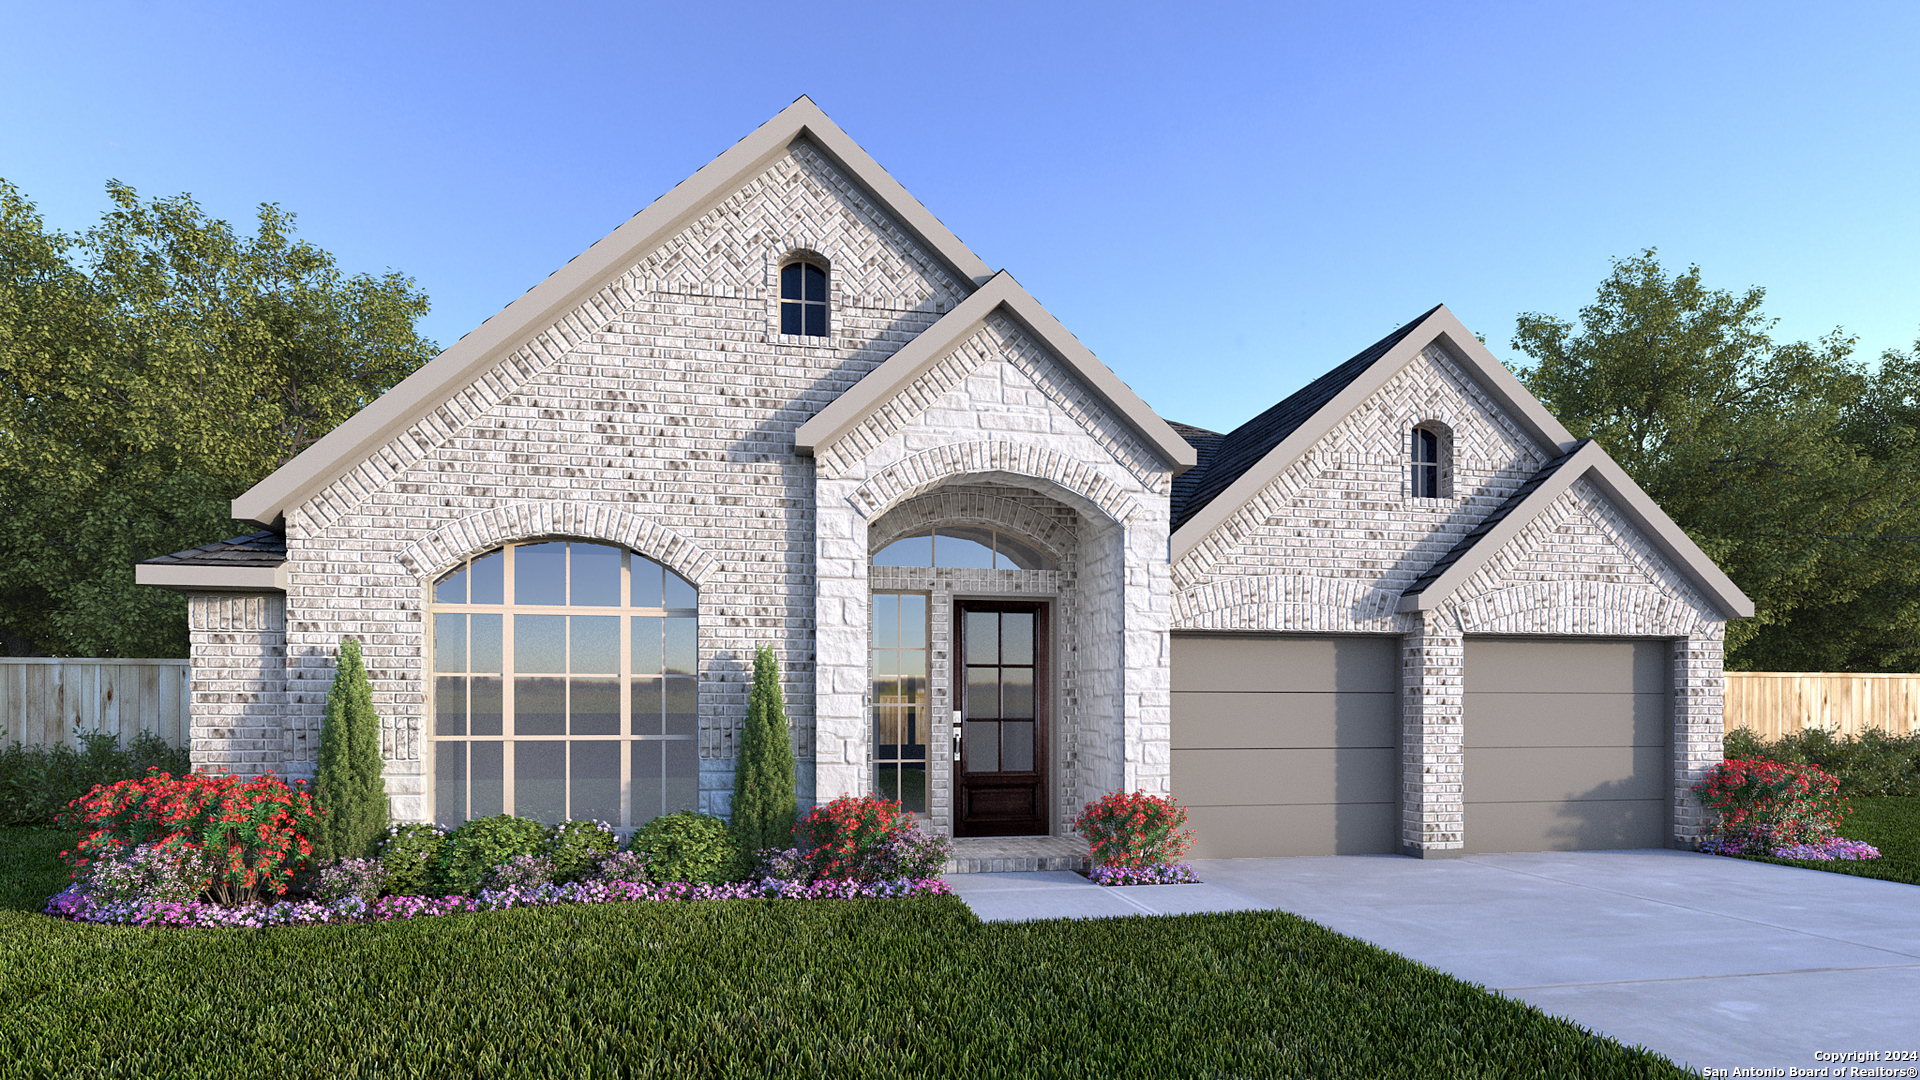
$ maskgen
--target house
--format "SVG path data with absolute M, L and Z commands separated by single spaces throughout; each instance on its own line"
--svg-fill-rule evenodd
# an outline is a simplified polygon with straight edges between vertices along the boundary
M 964 835 L 1061 835 L 1082 803 L 1116 789 L 1170 792 L 1191 807 L 1201 855 L 1490 851 L 1686 844 L 1702 831 L 1685 786 L 1719 757 L 1724 620 L 1752 613 L 1749 601 L 1595 444 L 1575 441 L 1443 306 L 1426 312 L 1231 433 L 1173 425 L 1159 417 L 1006 273 L 990 269 L 806 98 L 800 99 L 233 503 L 261 532 L 141 564 L 138 579 L 191 597 L 194 761 L 241 773 L 310 774 L 338 643 L 359 637 L 375 690 L 394 816 L 452 822 L 497 812 L 604 819 L 626 827 L 683 807 L 725 813 L 755 646 L 778 651 L 806 799 L 878 791 L 900 799 L 937 829 Z

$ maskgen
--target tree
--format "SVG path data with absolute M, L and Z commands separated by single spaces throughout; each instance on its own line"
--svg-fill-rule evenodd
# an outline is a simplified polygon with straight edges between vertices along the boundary
M 777 659 L 768 645 L 757 648 L 748 711 L 738 748 L 731 822 L 744 852 L 790 845 L 796 816 L 795 763 L 784 706 Z
M 1698 266 L 1668 278 L 1652 249 L 1614 263 L 1593 304 L 1581 309 L 1579 327 L 1540 313 L 1521 314 L 1513 344 L 1535 362 L 1517 373 L 1577 437 L 1595 438 L 1756 603 L 1756 617 L 1728 624 L 1728 667 L 1763 670 L 1907 670 L 1920 660 L 1920 491 L 1915 485 L 1914 413 L 1885 412 L 1901 401 L 1913 403 L 1912 386 L 1872 377 L 1851 356 L 1854 341 L 1837 329 L 1816 343 L 1775 343 L 1757 286 L 1740 295 L 1704 287 Z
M 398 274 L 342 276 L 327 252 L 292 237 L 294 217 L 269 203 L 259 207 L 256 235 L 243 238 L 184 195 L 143 202 L 124 184 L 106 185 L 112 206 L 98 225 L 79 235 L 47 230 L 35 207 L 12 185 L 0 179 L 0 638 L 10 651 L 103 656 L 185 656 L 185 600 L 171 592 L 134 586 L 134 562 L 251 530 L 231 520 L 228 502 L 406 376 L 438 350 L 413 329 L 429 305 L 410 279 Z
M 325 812 L 324 836 L 316 839 L 316 861 L 327 862 L 343 858 L 368 856 L 389 821 L 388 804 L 382 777 L 384 762 L 380 746 L 380 721 L 373 708 L 370 683 L 365 670 L 358 641 L 348 637 L 342 641 L 334 680 L 328 696 L 313 787 L 315 800 Z

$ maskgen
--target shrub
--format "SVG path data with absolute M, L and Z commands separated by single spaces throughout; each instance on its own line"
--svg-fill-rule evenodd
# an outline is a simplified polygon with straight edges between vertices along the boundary
M 609 824 L 590 820 L 570 820 L 552 827 L 546 840 L 545 853 L 552 865 L 551 880 L 556 883 L 580 880 L 589 873 L 598 861 L 618 848 L 618 838 Z
M 904 810 L 899 802 L 875 795 L 859 797 L 843 796 L 827 804 L 815 806 L 795 827 L 794 834 L 813 880 L 877 881 L 902 876 L 893 872 L 902 849 L 898 841 L 912 834 L 914 818 Z
M 1838 792 L 1838 780 L 1817 767 L 1751 759 L 1722 760 L 1692 790 L 1701 803 L 1719 817 L 1710 835 L 1714 841 L 1737 841 L 1761 853 L 1788 846 L 1819 843 L 1832 839 L 1850 806 Z
M 412 823 L 391 826 L 377 848 L 384 869 L 387 889 L 397 895 L 409 896 L 427 895 L 432 889 L 447 842 L 448 830 L 436 824 Z
M 629 850 L 645 854 L 654 881 L 717 884 L 743 878 L 739 846 L 726 822 L 717 817 L 692 811 L 683 811 L 656 817 L 636 832 L 629 843 Z
M 648 857 L 645 852 L 628 850 L 609 854 L 595 864 L 584 880 L 595 882 L 645 884 L 653 881 L 649 868 Z
M 790 841 L 796 816 L 795 763 L 779 679 L 779 664 L 771 648 L 763 645 L 757 648 L 748 712 L 738 746 L 731 820 L 740 847 L 747 852 L 784 845 Z
M 382 861 L 374 858 L 348 858 L 326 867 L 314 874 L 310 890 L 314 899 L 327 905 L 351 898 L 370 904 L 383 893 L 387 875 Z
M 313 786 L 314 797 L 327 815 L 319 846 L 323 861 L 368 855 L 390 820 L 382 775 L 384 763 L 380 747 L 379 720 L 372 707 L 371 689 L 356 639 L 343 640 L 322 726 L 318 763 Z
M 78 732 L 81 750 L 63 745 L 28 746 L 16 741 L 0 746 L 0 825 L 57 825 L 68 804 L 97 787 L 146 776 L 151 767 L 177 776 L 192 770 L 189 751 L 172 746 L 150 731 L 135 736 L 130 745 L 122 748 L 118 736 L 103 730 Z
M 451 892 L 471 894 L 478 890 L 488 871 L 517 856 L 539 854 L 546 840 L 546 826 L 535 820 L 503 814 L 465 822 L 449 834 L 441 854 L 435 878 L 436 883 Z
M 111 904 L 184 903 L 196 899 L 203 891 L 210 877 L 204 851 L 196 846 L 179 842 L 142 845 L 109 853 L 93 861 L 79 879 L 82 891 L 93 900 Z
M 555 877 L 555 864 L 550 856 L 543 854 L 515 856 L 503 863 L 493 867 L 487 872 L 484 883 L 487 890 L 503 891 L 511 889 L 525 890 L 554 883 Z
M 1920 796 L 1920 731 L 1903 736 L 1872 728 L 1857 735 L 1838 736 L 1821 728 L 1803 729 L 1768 744 L 1751 730 L 1735 728 L 1725 733 L 1724 756 L 1730 759 L 1764 759 L 1787 764 L 1816 765 L 1838 780 L 1840 793 L 1849 796 Z
M 218 902 L 232 902 L 262 892 L 284 894 L 292 878 L 313 853 L 312 836 L 321 820 L 307 792 L 271 774 L 244 781 L 237 776 L 192 774 L 178 778 L 156 770 L 145 777 L 96 788 L 70 805 L 67 821 L 81 831 L 77 845 L 61 855 L 78 872 L 100 857 L 148 844 L 179 845 L 205 851 L 210 885 Z
M 1143 867 L 1177 862 L 1192 843 L 1192 832 L 1183 829 L 1188 814 L 1172 797 L 1150 795 L 1143 792 L 1114 792 L 1086 805 L 1073 822 L 1073 830 L 1088 840 L 1091 862 L 1098 867 Z

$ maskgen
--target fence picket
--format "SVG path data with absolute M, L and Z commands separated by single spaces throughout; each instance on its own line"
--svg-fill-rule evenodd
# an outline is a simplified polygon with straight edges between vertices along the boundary
M 1901 735 L 1920 730 L 1920 674 L 1885 674 L 1726 672 L 1725 728 L 1748 728 L 1768 740 L 1813 727 L 1823 727 L 1839 735 L 1856 735 L 1870 727 Z
M 126 744 L 143 730 L 152 731 L 175 747 L 184 745 L 190 681 L 187 659 L 124 659 L 0 657 L 0 728 L 6 731 L 5 740 L 34 745 L 65 745 L 78 748 L 78 730 L 111 730 Z

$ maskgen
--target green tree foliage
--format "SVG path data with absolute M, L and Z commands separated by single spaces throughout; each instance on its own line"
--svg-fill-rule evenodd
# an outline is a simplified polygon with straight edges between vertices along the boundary
M 1888 363 L 1877 376 L 1851 357 L 1854 340 L 1836 330 L 1816 343 L 1775 343 L 1757 286 L 1740 295 L 1704 287 L 1698 266 L 1669 278 L 1652 249 L 1617 262 L 1576 325 L 1535 312 L 1519 316 L 1514 345 L 1534 362 L 1518 374 L 1576 436 L 1596 439 L 1756 603 L 1756 617 L 1728 625 L 1728 667 L 1751 670 L 1911 670 L 1920 658 L 1920 487 L 1916 487 L 1916 368 Z
M 382 777 L 384 763 L 380 746 L 380 721 L 373 708 L 371 686 L 364 667 L 358 641 L 349 638 L 342 641 L 335 678 L 328 696 L 313 787 L 314 799 L 326 813 L 323 835 L 316 839 L 316 861 L 369 856 L 389 824 L 388 804 Z
M 742 849 L 747 852 L 790 846 L 796 817 L 795 762 L 780 684 L 778 662 L 770 647 L 763 645 L 757 649 L 748 712 L 738 748 L 731 822 Z
M 92 656 L 186 656 L 185 600 L 173 593 L 134 585 L 134 563 L 252 529 L 230 519 L 229 501 L 417 368 L 437 350 L 413 329 L 428 300 L 401 274 L 342 276 L 328 252 L 293 238 L 294 216 L 264 203 L 254 236 L 240 236 L 185 195 L 142 202 L 125 184 L 106 185 L 112 207 L 97 226 L 77 235 L 47 230 L 35 207 L 12 185 L 0 179 L 0 638 L 10 651 Z

